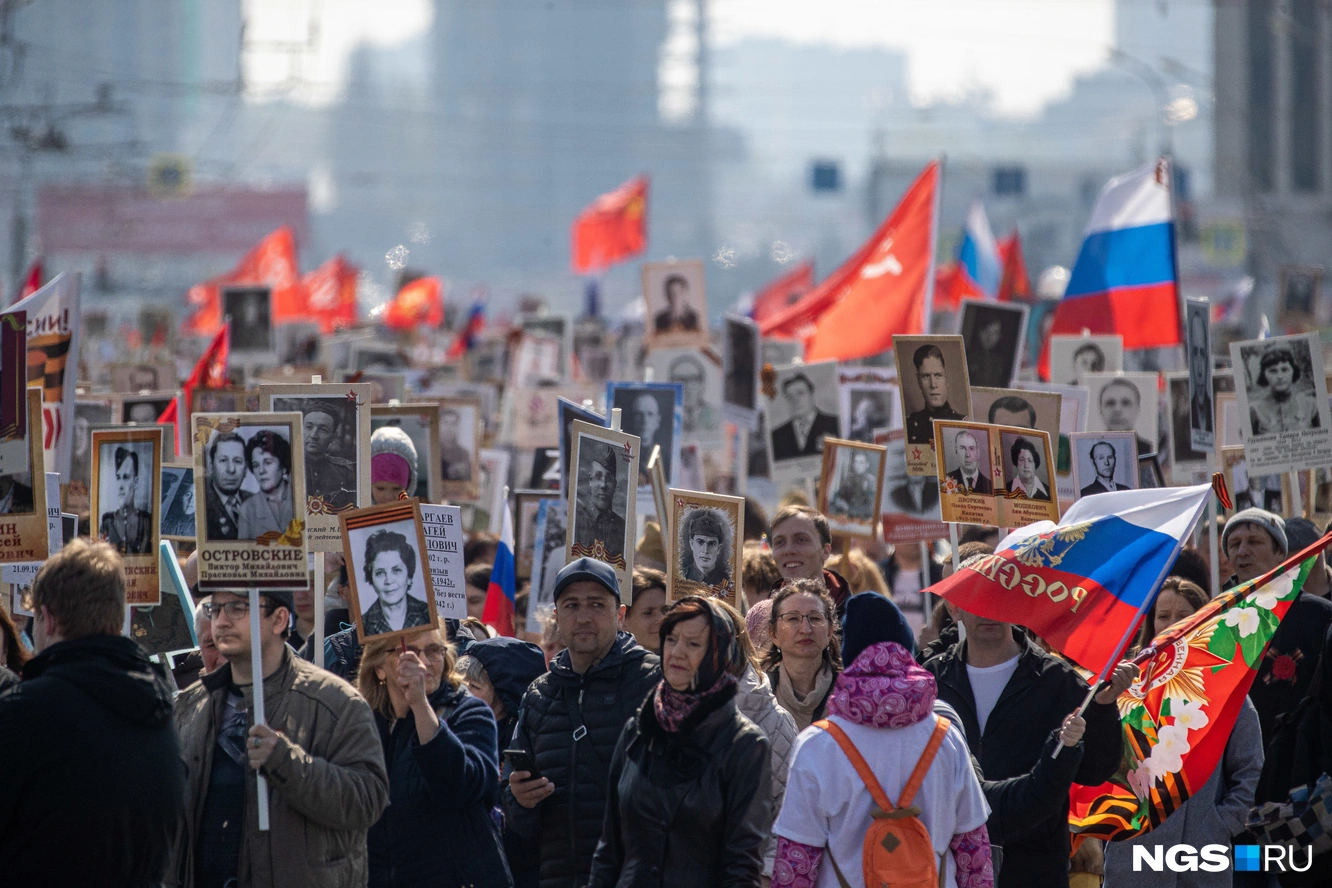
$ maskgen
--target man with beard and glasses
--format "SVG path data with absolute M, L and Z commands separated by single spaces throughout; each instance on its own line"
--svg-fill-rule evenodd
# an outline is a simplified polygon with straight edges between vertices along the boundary
M 241 505 L 253 494 L 241 489 L 246 473 L 245 441 L 236 432 L 217 434 L 208 448 L 208 473 L 205 487 L 207 540 L 234 540 L 238 538 L 238 522 Z

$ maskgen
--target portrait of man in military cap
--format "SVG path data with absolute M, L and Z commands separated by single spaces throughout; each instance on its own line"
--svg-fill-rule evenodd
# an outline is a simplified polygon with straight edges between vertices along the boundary
M 731 579 L 731 564 L 730 551 L 733 544 L 733 535 L 724 514 L 715 509 L 696 508 L 686 513 L 681 525 L 678 549 L 682 576 L 687 580 L 714 586 Z
M 578 474 L 576 484 L 577 507 L 573 538 L 574 543 L 590 551 L 601 545 L 607 558 L 612 560 L 624 557 L 626 528 L 625 507 L 628 498 L 629 480 L 620 465 L 620 457 L 612 444 L 583 435 L 578 440 Z

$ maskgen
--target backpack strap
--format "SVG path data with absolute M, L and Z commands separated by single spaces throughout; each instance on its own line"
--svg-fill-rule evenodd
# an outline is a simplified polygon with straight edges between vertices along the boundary
M 813 725 L 825 731 L 831 735 L 848 758 L 877 805 L 883 812 L 892 812 L 895 807 L 884 791 L 867 763 L 852 741 L 840 727 L 829 720 L 825 719 L 813 723 Z
M 904 807 L 909 807 L 927 772 L 936 756 L 950 725 L 949 720 L 940 716 L 936 716 L 936 726 L 915 768 L 910 776 L 899 800 L 899 806 Z

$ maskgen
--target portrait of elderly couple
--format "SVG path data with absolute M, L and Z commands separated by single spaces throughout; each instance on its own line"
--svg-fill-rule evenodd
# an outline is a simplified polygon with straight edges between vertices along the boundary
M 270 531 L 285 533 L 296 515 L 292 481 L 293 458 L 289 429 L 282 427 L 251 427 L 241 426 L 232 431 L 214 432 L 205 448 L 204 461 L 206 536 L 207 541 L 253 540 Z

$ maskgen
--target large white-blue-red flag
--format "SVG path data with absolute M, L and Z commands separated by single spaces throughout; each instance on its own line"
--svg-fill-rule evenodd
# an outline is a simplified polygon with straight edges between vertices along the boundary
M 500 635 L 515 636 L 514 621 L 516 586 L 515 542 L 511 509 L 506 496 L 504 504 L 500 538 L 484 604 L 482 622 L 494 628 Z
M 1199 518 L 1214 489 L 1209 484 L 1186 487 L 1120 491 L 1084 497 L 1071 506 L 1057 525 L 1048 521 L 1033 523 L 1008 534 L 994 554 L 976 559 L 931 589 L 963 610 L 984 618 L 1026 626 L 1063 654 L 1089 670 L 1100 672 L 1116 660 L 1153 600 L 1167 572 Z
M 969 211 L 958 252 L 958 261 L 962 275 L 963 296 L 995 299 L 998 293 L 1003 271 L 1003 263 L 983 205 L 980 201 L 975 201 Z
M 1164 158 L 1109 181 L 1101 193 L 1084 234 L 1084 240 L 1064 294 L 1054 313 L 1052 334 L 1077 334 L 1085 330 L 1095 334 L 1121 334 L 1125 350 L 1178 345 L 1182 342 L 1170 162 Z M 1042 375 L 1048 377 L 1048 341 L 1041 359 Z

